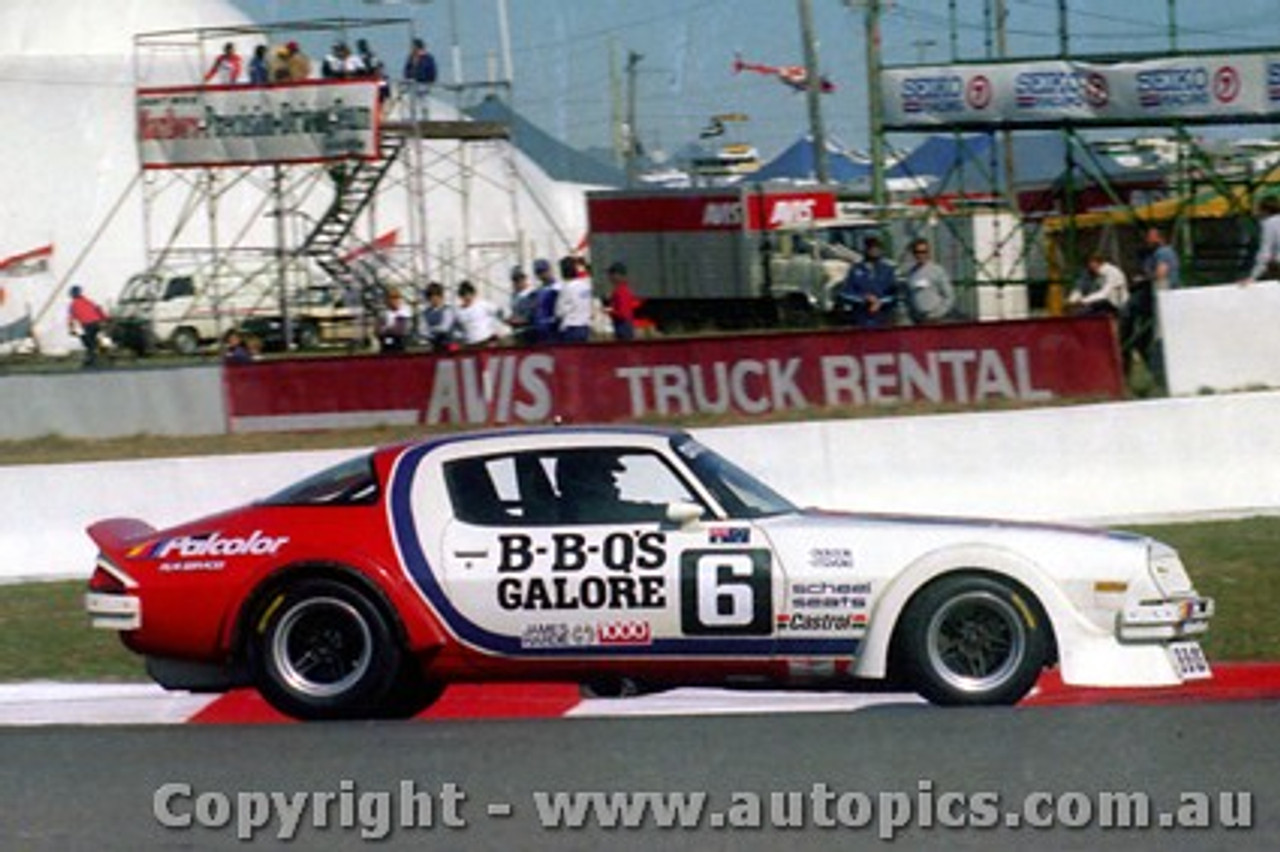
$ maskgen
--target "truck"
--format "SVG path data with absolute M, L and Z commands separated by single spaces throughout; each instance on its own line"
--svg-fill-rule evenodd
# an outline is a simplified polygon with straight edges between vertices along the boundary
M 264 262 L 235 264 L 226 262 L 187 265 L 158 265 L 129 277 L 113 310 L 111 336 L 116 343 L 144 356 L 161 347 L 190 356 L 206 345 L 220 340 L 232 327 L 261 338 L 268 348 L 284 348 L 283 330 L 286 313 L 292 328 L 294 345 L 304 349 L 334 343 L 357 345 L 368 337 L 359 300 L 345 297 L 337 286 L 312 275 L 303 260 L 286 260 L 283 269 L 275 258 Z M 282 283 L 287 294 L 287 302 L 280 299 Z
M 644 300 L 642 315 L 666 330 L 712 325 L 723 328 L 813 324 L 833 309 L 835 292 L 851 264 L 859 258 L 866 237 L 880 232 L 880 224 L 870 217 L 842 213 L 834 189 L 798 188 L 763 184 L 691 189 L 644 189 L 590 192 L 587 196 L 588 235 L 592 266 L 598 276 L 615 261 L 625 262 L 637 294 Z M 601 292 L 608 291 L 603 280 L 596 280 Z

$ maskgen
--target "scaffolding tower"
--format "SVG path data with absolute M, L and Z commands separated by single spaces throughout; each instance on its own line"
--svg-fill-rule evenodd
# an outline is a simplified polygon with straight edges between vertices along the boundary
M 253 277 L 271 269 L 278 279 L 277 298 L 289 346 L 297 342 L 289 321 L 290 304 L 301 281 L 321 281 L 358 294 L 366 310 L 382 306 L 387 288 L 403 290 L 412 305 L 429 279 L 452 285 L 464 279 L 507 282 L 495 272 L 525 259 L 519 192 L 523 185 L 510 124 L 503 121 L 470 121 L 463 112 L 466 98 L 479 91 L 509 95 L 509 83 L 434 85 L 429 91 L 406 84 L 392 89 L 388 80 L 379 101 L 372 149 L 356 153 L 260 156 L 248 162 L 231 155 L 219 162 L 155 164 L 140 155 L 145 254 L 148 269 L 199 269 L 216 278 Z M 352 43 L 390 34 L 408 45 L 415 39 L 412 20 L 334 18 L 269 24 L 177 30 L 139 34 L 135 39 L 135 78 L 138 95 L 165 90 L 195 109 L 219 90 L 253 88 L 240 82 L 233 87 L 210 85 L 203 79 L 226 44 L 233 44 L 246 59 L 260 45 Z M 482 190 L 501 196 L 511 224 L 496 235 L 492 220 L 476 228 L 476 196 Z M 454 233 L 446 237 L 437 232 L 438 209 L 460 209 L 459 217 L 448 217 Z M 272 82 L 263 87 L 283 99 L 309 85 Z M 313 67 L 310 89 L 324 85 Z M 456 101 L 451 109 L 441 93 Z

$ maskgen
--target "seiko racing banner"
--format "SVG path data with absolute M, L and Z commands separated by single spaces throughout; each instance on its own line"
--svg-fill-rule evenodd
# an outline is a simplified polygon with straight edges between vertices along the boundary
M 1184 121 L 1257 119 L 1275 116 L 1280 108 L 1280 55 L 1262 53 L 1193 55 L 1117 63 L 1053 60 L 1016 63 L 984 63 L 885 69 L 881 80 L 885 123 L 890 129 L 966 125 L 1032 126 L 1062 122 L 1115 124 L 1170 119 Z
M 646 341 L 633 344 L 592 344 L 474 350 L 455 353 L 273 361 L 228 366 L 224 372 L 230 431 L 325 428 L 381 424 L 466 425 L 537 424 L 559 417 L 568 422 L 617 422 L 728 413 L 747 415 L 893 405 L 916 402 L 969 404 L 1001 400 L 1035 402 L 1061 398 L 1120 398 L 1124 387 L 1114 327 L 1107 318 L 1072 318 L 905 328 L 879 331 L 832 331 Z
M 138 89 L 136 97 L 137 131 L 144 169 L 320 162 L 378 156 L 378 97 L 376 80 L 347 81 L 316 81 L 268 86 L 211 86 Z

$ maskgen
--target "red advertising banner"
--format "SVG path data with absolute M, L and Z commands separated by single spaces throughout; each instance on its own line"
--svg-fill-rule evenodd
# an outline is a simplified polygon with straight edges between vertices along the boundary
M 559 418 L 568 422 L 616 422 L 730 412 L 745 415 L 808 411 L 819 417 L 825 410 L 917 402 L 965 404 L 999 400 L 1046 401 L 1059 398 L 1120 397 L 1124 387 L 1114 325 L 1104 317 L 918 327 L 875 331 L 845 330 L 555 346 L 540 348 L 501 348 L 458 353 L 275 361 L 228 366 L 224 373 L 231 431 L 302 429 L 396 423 L 494 425 L 543 423 Z

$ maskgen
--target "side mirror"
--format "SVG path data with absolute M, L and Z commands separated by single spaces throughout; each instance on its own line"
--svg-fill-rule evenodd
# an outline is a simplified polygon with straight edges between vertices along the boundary
M 666 508 L 666 517 L 668 521 L 682 528 L 690 527 L 700 521 L 705 509 L 699 504 L 681 501 L 668 504 Z

